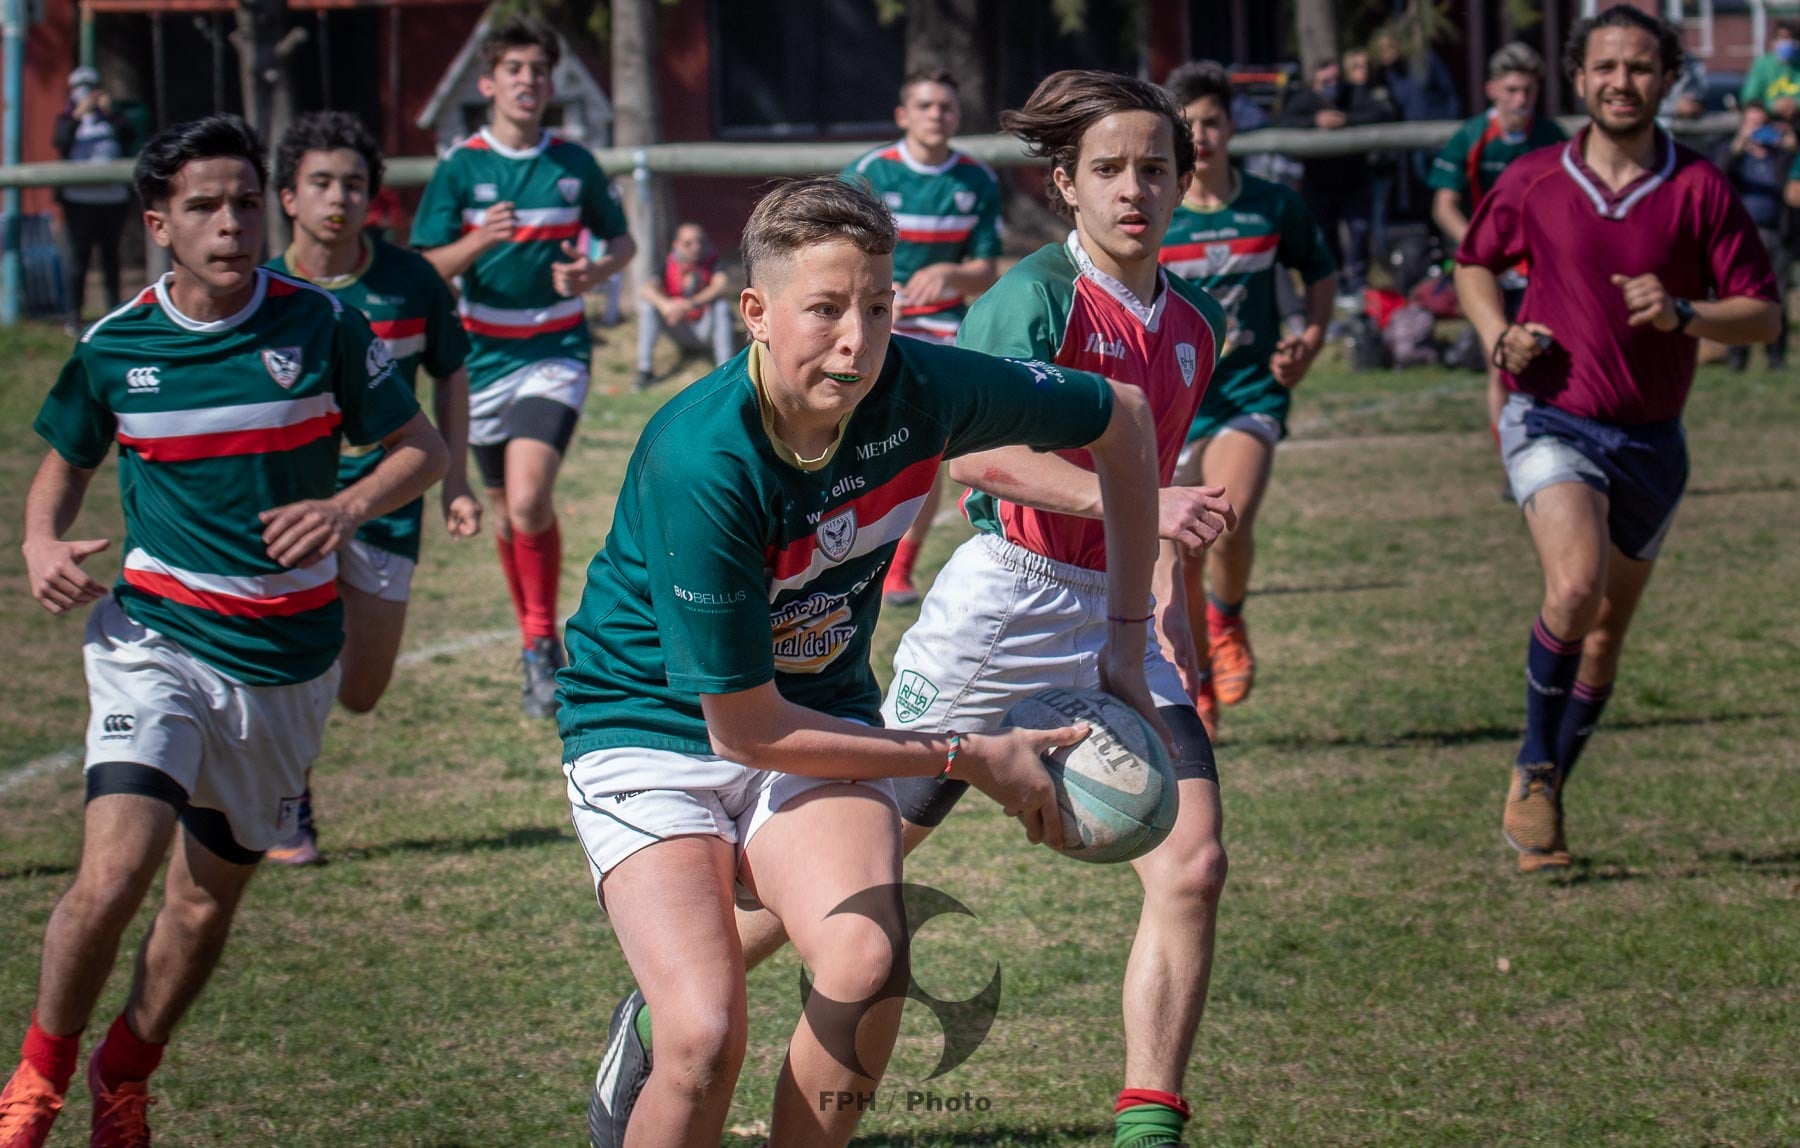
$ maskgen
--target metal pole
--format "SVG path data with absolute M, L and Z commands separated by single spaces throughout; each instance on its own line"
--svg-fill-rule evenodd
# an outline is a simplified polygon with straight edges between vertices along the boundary
M 96 18 L 88 6 L 83 2 L 80 12 L 79 41 L 79 61 L 82 65 L 94 66 L 96 62 Z
M 639 148 L 632 153 L 634 191 L 637 216 L 636 225 L 630 230 L 638 243 L 632 266 L 632 289 L 636 291 L 651 278 L 654 259 L 660 254 L 652 251 L 658 231 L 653 178 L 647 149 Z
M 0 48 L 0 67 L 4 67 L 4 124 L 3 164 L 9 168 L 21 162 L 22 98 L 25 63 L 24 40 L 24 0 L 4 0 L 3 23 L 3 44 Z M 22 311 L 21 300 L 23 265 L 20 243 L 22 230 L 20 189 L 8 186 L 0 198 L 0 208 L 4 213 L 4 255 L 0 262 L 0 326 L 16 326 Z

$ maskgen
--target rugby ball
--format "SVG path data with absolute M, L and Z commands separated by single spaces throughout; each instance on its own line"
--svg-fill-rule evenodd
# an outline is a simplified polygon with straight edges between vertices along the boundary
M 1146 720 L 1126 703 L 1099 690 L 1059 688 L 1038 691 L 1014 705 L 1004 719 L 1004 725 L 1032 729 L 1055 729 L 1086 721 L 1092 732 L 1080 742 L 1042 755 L 1056 788 L 1065 842 L 1064 855 L 1082 861 L 1104 863 L 1129 861 L 1149 853 L 1168 836 L 1177 818 L 1178 792 L 1172 764 L 1163 742 Z

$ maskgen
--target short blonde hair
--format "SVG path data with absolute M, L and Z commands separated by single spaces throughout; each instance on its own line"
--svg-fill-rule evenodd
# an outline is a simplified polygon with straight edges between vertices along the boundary
M 868 255 L 889 255 L 895 250 L 897 235 L 893 218 L 866 187 L 860 187 L 834 177 L 821 176 L 782 182 L 762 197 L 752 211 L 742 236 L 742 251 L 748 283 L 766 286 L 774 266 L 801 249 L 830 241 L 847 241 Z

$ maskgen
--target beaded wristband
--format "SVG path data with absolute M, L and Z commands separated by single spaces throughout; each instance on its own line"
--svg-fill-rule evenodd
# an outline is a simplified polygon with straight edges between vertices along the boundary
M 944 769 L 940 775 L 940 779 L 948 778 L 961 748 L 961 738 L 959 733 L 951 733 L 950 738 L 950 746 L 946 753 Z

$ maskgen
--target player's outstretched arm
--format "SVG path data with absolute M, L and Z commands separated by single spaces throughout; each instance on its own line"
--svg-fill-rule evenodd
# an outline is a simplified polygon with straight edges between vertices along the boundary
M 862 779 L 941 776 L 948 761 L 952 778 L 966 781 L 1001 804 L 1009 815 L 1021 818 L 1033 843 L 1044 841 L 1059 849 L 1063 846 L 1053 787 L 1040 756 L 1053 748 L 1074 744 L 1088 734 L 1085 724 L 1054 730 L 1011 729 L 958 735 L 953 762 L 950 733 L 910 733 L 871 727 L 827 715 L 787 701 L 772 681 L 749 689 L 723 694 L 701 694 L 700 700 L 713 750 L 721 757 L 744 766 L 820 778 Z
M 83 560 L 109 547 L 106 539 L 64 541 L 62 535 L 74 524 L 94 470 L 75 467 L 51 449 L 41 463 L 26 496 L 23 551 L 32 595 L 51 614 L 59 614 L 96 600 L 106 594 L 106 587 L 80 568 Z
M 1136 708 L 1172 747 L 1173 738 L 1157 712 L 1143 675 L 1153 570 L 1158 555 L 1156 494 L 1158 483 L 1155 426 L 1147 398 L 1140 388 L 1113 383 L 1113 412 L 1106 430 L 1088 446 L 1107 511 L 1103 518 L 1107 566 L 1108 638 L 1100 657 L 1099 674 L 1102 687 Z
M 433 419 L 447 451 L 447 463 L 442 486 L 441 498 L 447 531 L 455 538 L 471 537 L 479 533 L 482 511 L 480 500 L 474 495 L 467 473 L 469 416 L 469 384 L 466 368 L 460 367 L 447 376 L 433 381 Z
M 400 428 L 380 441 L 386 452 L 380 463 L 367 476 L 328 499 L 304 500 L 261 512 L 265 548 L 272 559 L 288 567 L 308 566 L 348 546 L 357 528 L 370 519 L 389 513 L 422 496 L 446 471 L 448 453 L 441 438 L 422 411 L 418 411 Z
M 501 202 L 486 209 L 482 224 L 451 243 L 419 251 L 445 281 L 451 280 L 467 271 L 481 254 L 511 238 L 516 226 L 513 203 Z
M 951 479 L 1020 505 L 1095 520 L 1104 518 L 1104 502 L 1098 474 L 1080 467 L 1053 453 L 1035 451 L 1025 446 L 1008 446 L 961 456 L 947 463 Z M 1236 524 L 1236 515 L 1223 486 L 1173 486 L 1158 490 L 1158 536 L 1195 550 L 1204 550 Z M 1112 383 L 1116 390 L 1125 384 Z

